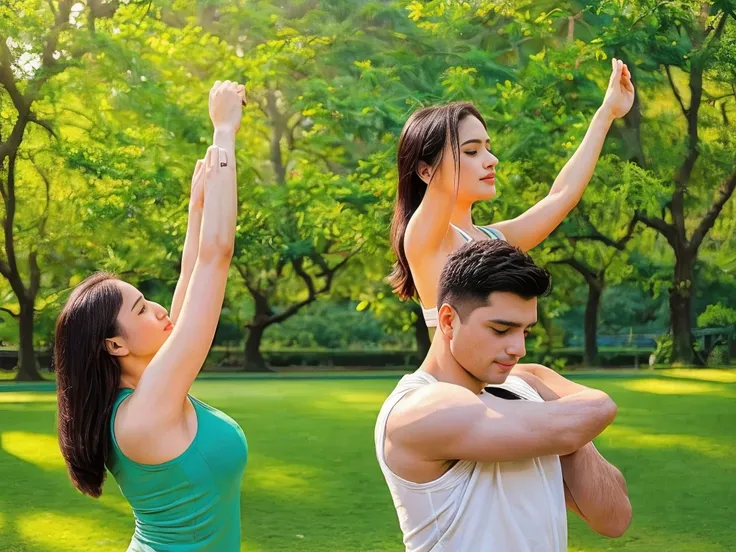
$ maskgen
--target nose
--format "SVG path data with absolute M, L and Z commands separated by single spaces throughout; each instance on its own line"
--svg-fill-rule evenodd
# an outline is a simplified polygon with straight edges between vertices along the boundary
M 524 357 L 526 353 L 525 340 L 526 339 L 522 331 L 518 333 L 511 337 L 510 341 L 507 346 L 505 352 L 510 356 L 516 357 L 518 359 Z
M 155 305 L 157 309 L 157 313 L 158 319 L 162 319 L 168 316 L 168 312 L 166 308 L 161 305 L 157 303 L 155 303 Z
M 496 166 L 499 162 L 498 158 L 490 152 L 488 152 L 488 154 L 484 160 L 484 167 L 487 169 L 491 168 Z

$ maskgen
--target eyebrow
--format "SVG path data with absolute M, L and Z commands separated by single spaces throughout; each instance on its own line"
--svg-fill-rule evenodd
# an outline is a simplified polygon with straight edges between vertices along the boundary
M 136 307 L 136 306 L 141 299 L 143 299 L 143 295 L 142 295 L 138 297 L 138 298 L 131 309 L 132 312 Z
M 483 141 L 479 139 L 472 139 L 465 141 L 462 145 L 461 143 L 461 147 L 468 144 L 472 143 L 483 144 Z M 487 139 L 486 142 L 489 143 L 491 139 Z
M 508 321 L 504 320 L 496 319 L 488 320 L 488 322 L 511 327 L 517 328 L 521 328 L 523 325 L 517 322 Z M 537 325 L 538 321 L 536 321 L 526 326 L 526 330 L 527 329 L 531 328 Z

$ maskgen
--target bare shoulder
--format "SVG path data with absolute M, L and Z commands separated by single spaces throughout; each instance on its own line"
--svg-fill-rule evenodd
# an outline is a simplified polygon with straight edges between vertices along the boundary
M 165 417 L 155 415 L 137 400 L 135 392 L 124 399 L 118 408 L 113 427 L 114 437 L 118 447 L 125 456 L 134 461 L 149 464 L 167 460 L 167 458 L 160 459 L 161 452 L 166 455 L 166 446 L 162 447 L 171 441 L 170 437 L 172 433 L 178 434 L 180 429 L 185 425 L 185 412 L 183 406 L 181 411 Z
M 482 416 L 486 409 L 479 396 L 464 387 L 442 382 L 437 382 L 422 387 L 407 394 L 394 408 L 387 422 L 387 433 L 392 439 L 409 445 L 433 437 L 441 437 L 446 431 L 450 431 L 454 424 L 470 417 Z

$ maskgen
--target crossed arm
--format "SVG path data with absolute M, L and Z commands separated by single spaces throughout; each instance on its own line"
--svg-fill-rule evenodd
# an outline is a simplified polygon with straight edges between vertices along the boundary
M 610 537 L 619 537 L 625 532 L 631 522 L 632 510 L 624 477 L 618 469 L 607 461 L 597 450 L 592 442 L 589 442 L 571 454 L 560 456 L 565 487 L 565 495 L 567 507 L 574 512 L 598 533 Z M 553 401 L 588 388 L 565 379 L 551 369 L 538 365 L 524 365 L 514 369 L 514 373 L 532 385 L 546 401 Z

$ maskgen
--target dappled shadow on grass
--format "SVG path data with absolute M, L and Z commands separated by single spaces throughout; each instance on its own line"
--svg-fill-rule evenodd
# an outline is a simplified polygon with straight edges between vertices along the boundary
M 4 515 L 0 541 L 0 550 L 68 551 L 84 549 L 119 550 L 127 547 L 133 528 L 133 518 L 113 480 L 107 482 L 102 500 L 96 500 L 82 495 L 73 488 L 60 454 L 54 428 L 55 411 L 47 408 L 49 403 L 34 394 L 28 398 L 31 402 L 9 401 L 0 404 L 0 419 L 2 423 L 0 434 L 0 479 L 3 483 L 0 493 L 0 510 Z M 68 542 L 67 536 L 73 536 L 73 542 Z
M 401 548 L 397 519 L 373 452 L 373 426 L 378 409 L 394 384 L 387 382 L 359 389 L 319 386 L 312 390 L 294 389 L 293 394 L 282 388 L 283 396 L 275 401 L 272 395 L 263 401 L 250 399 L 246 407 L 229 397 L 230 413 L 242 423 L 250 440 L 252 460 L 244 486 L 244 525 L 247 536 L 268 550 L 396 550 Z M 730 483 L 736 476 L 733 459 L 736 448 L 733 431 L 719 422 L 734 412 L 733 402 L 724 389 L 680 389 L 690 394 L 660 394 L 628 387 L 627 380 L 586 381 L 609 392 L 619 404 L 619 421 L 597 441 L 600 449 L 627 476 L 635 512 L 634 524 L 622 539 L 612 540 L 596 535 L 585 525 L 571 520 L 570 549 L 591 551 L 623 549 L 632 550 L 715 551 L 736 549 L 736 535 L 728 516 L 733 498 Z M 259 467 L 255 459 L 262 453 L 264 463 L 295 462 L 307 467 L 302 485 L 321 497 L 321 503 L 276 488 L 264 489 L 248 481 L 258 479 Z M 719 513 L 714 516 L 706 502 L 717 506 Z M 257 389 L 250 388 L 249 397 L 258 396 Z M 203 397 L 218 405 L 217 396 Z
M 374 455 L 373 432 L 377 411 L 396 381 L 253 382 L 203 382 L 195 384 L 194 395 L 230 414 L 241 424 L 249 440 L 250 456 L 242 491 L 243 549 L 256 552 L 303 551 L 392 551 L 402 549 L 397 517 Z M 612 540 L 598 536 L 580 522 L 570 519 L 570 550 L 592 552 L 608 550 L 688 552 L 736 550 L 736 530 L 732 525 L 736 468 L 736 430 L 732 425 L 734 414 L 733 385 L 705 382 L 705 386 L 661 387 L 649 380 L 589 379 L 583 383 L 607 390 L 620 405 L 617 422 L 596 441 L 601 452 L 624 472 L 627 479 L 635 514 L 633 525 L 622 539 Z M 132 514 L 111 478 L 101 502 L 77 494 L 68 481 L 55 441 L 54 414 L 49 401 L 32 394 L 0 404 L 0 481 L 7 482 L 0 493 L 0 549 L 43 552 L 79 550 L 124 550 L 134 527 Z

